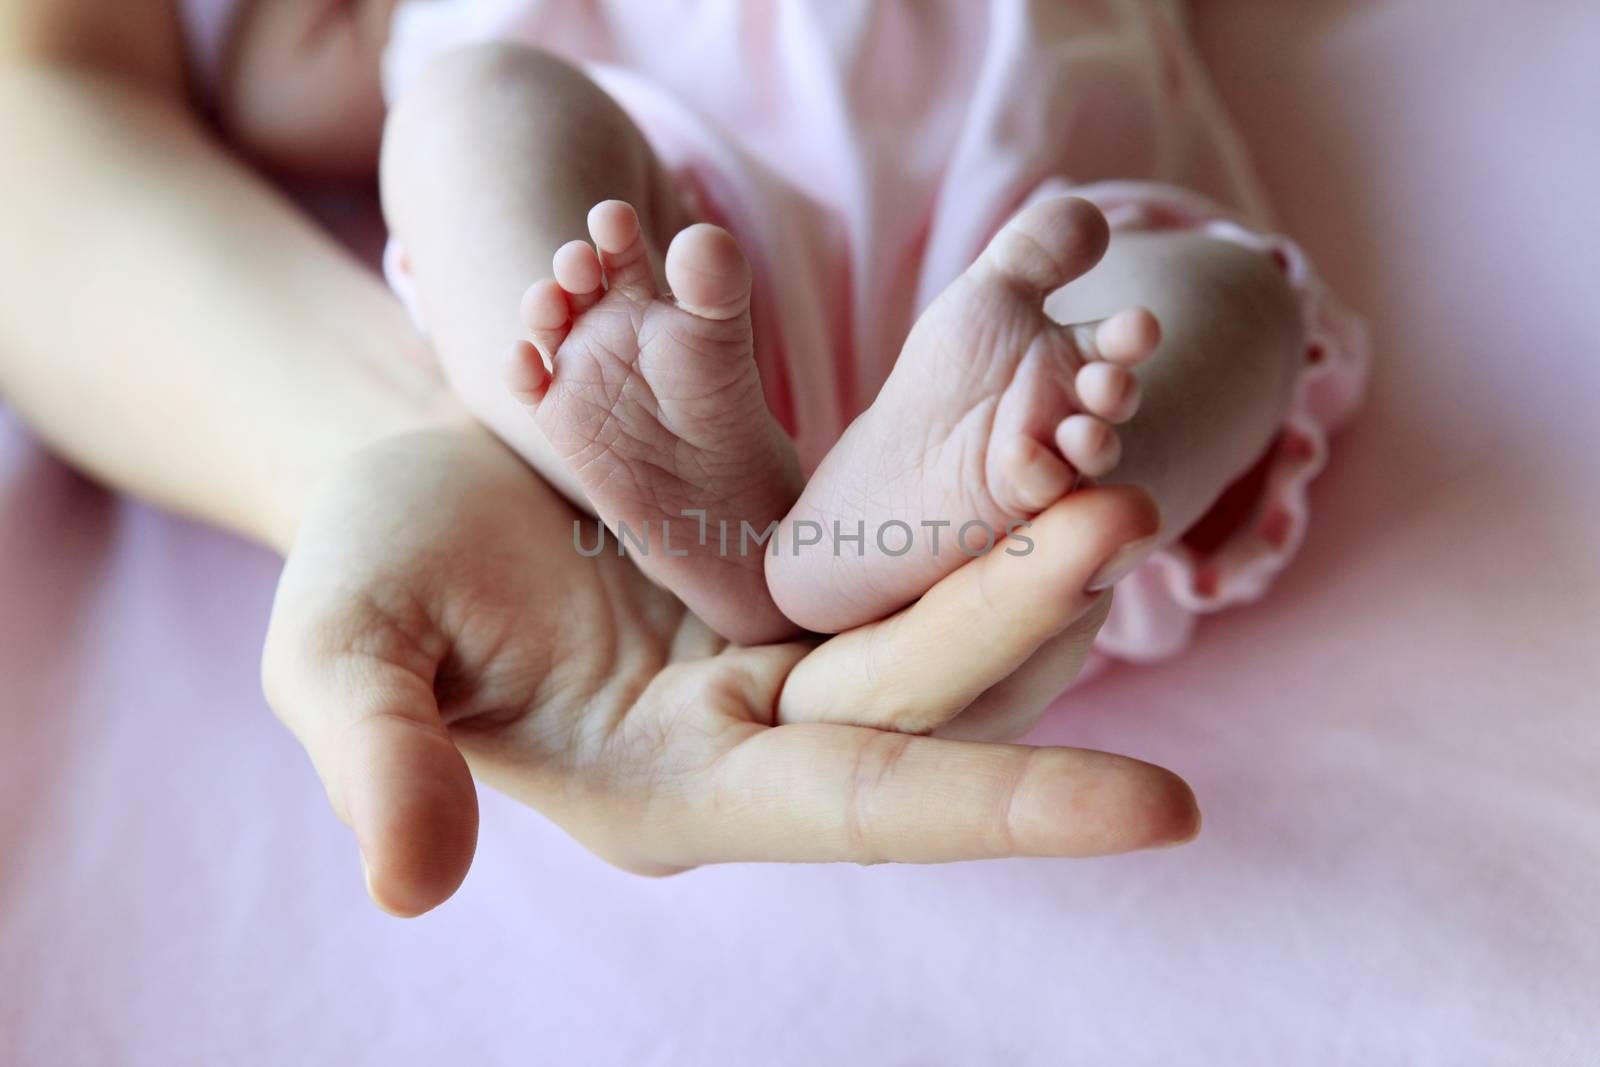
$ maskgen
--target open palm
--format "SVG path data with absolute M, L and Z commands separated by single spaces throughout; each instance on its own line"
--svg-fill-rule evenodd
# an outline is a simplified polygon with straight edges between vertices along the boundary
M 1195 832 L 1197 813 L 1187 785 L 1161 768 L 1108 754 L 921 736 L 967 714 L 1016 727 L 1071 678 L 1097 622 L 1097 603 L 1080 590 L 1099 564 L 1155 522 L 1147 502 L 1133 490 L 1099 489 L 1073 495 L 1035 523 L 1036 553 L 1022 558 L 996 553 L 961 569 L 900 615 L 821 642 L 732 648 L 614 553 L 584 559 L 573 548 L 574 510 L 496 442 L 478 430 L 438 430 L 373 447 L 331 480 L 308 509 L 279 587 L 262 668 L 269 701 L 310 752 L 337 814 L 355 830 L 375 901 L 394 913 L 419 914 L 450 896 L 466 873 L 475 847 L 477 815 L 473 776 L 542 812 L 607 861 L 640 873 L 667 873 L 705 863 L 741 860 L 938 861 L 1000 856 L 1101 854 L 1183 839 Z

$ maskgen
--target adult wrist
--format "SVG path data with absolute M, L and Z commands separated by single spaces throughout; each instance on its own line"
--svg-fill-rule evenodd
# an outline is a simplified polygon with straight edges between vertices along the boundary
M 470 438 L 488 435 L 441 380 L 389 382 L 388 388 L 373 391 L 342 424 L 307 433 L 291 449 L 273 480 L 274 490 L 262 496 L 262 510 L 247 523 L 248 532 L 258 541 L 285 555 L 293 544 L 308 502 L 329 482 L 342 478 L 371 451 L 427 437 Z M 298 436 L 298 427 L 289 431 Z

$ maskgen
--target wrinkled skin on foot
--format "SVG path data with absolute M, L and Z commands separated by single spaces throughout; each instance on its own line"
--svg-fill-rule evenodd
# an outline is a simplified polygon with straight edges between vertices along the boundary
M 760 552 L 721 551 L 714 531 L 700 546 L 701 524 L 716 532 L 724 522 L 737 533 L 743 520 L 759 531 L 783 515 L 799 493 L 800 473 L 791 443 L 767 408 L 754 358 L 750 312 L 751 270 L 730 234 L 704 223 L 679 232 L 667 251 L 664 271 L 672 296 L 659 293 L 637 214 L 630 205 L 612 200 L 596 206 L 588 220 L 594 244 L 573 241 L 555 253 L 552 279 L 535 284 L 523 299 L 522 316 L 533 342 L 516 348 L 508 374 L 512 390 L 530 407 L 541 431 L 587 495 L 588 503 L 616 534 L 625 529 L 650 543 L 637 561 L 723 635 L 745 644 L 791 636 L 797 629 L 777 611 L 766 590 Z
M 1046 296 L 1088 271 L 1105 252 L 1109 234 L 1103 215 L 1085 200 L 1064 198 L 1033 205 L 1002 229 L 975 264 L 940 295 L 916 323 L 889 378 L 871 408 L 856 420 L 820 466 L 784 523 L 788 541 L 767 563 L 769 586 L 787 616 L 811 630 L 833 633 L 881 617 L 910 602 L 969 558 L 956 540 L 964 524 L 977 522 L 998 533 L 1048 507 L 1087 477 L 1103 476 L 1115 466 L 1120 448 L 1114 426 L 1137 411 L 1138 383 L 1128 368 L 1151 356 L 1160 338 L 1150 312 L 1132 307 L 1096 324 L 1061 325 L 1043 311 Z M 834 552 L 833 523 L 852 533 L 858 520 L 865 522 L 864 548 Z M 796 551 L 801 520 L 818 524 L 831 533 L 814 549 Z M 892 522 L 907 524 L 914 534 L 909 552 L 903 532 L 879 541 L 878 532 Z M 987 535 L 979 528 L 964 543 L 977 552 Z

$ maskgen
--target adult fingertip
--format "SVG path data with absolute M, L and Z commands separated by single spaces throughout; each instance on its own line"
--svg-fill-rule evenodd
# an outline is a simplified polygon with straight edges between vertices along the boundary
M 363 875 L 366 891 L 371 902 L 383 912 L 397 918 L 410 918 L 415 917 L 423 912 L 407 910 L 389 900 L 374 878 L 371 866 L 363 853 L 361 860 Z
M 1192 840 L 1198 835 L 1201 818 L 1199 806 L 1192 789 L 1182 777 L 1163 767 L 1128 757 L 1112 757 L 1119 765 L 1107 766 L 1099 808 L 1104 825 L 1108 830 L 1105 852 L 1120 853 L 1176 846 Z
M 470 867 L 475 849 L 477 830 L 476 805 L 469 809 L 444 814 L 431 826 L 423 826 L 412 839 L 392 844 L 387 857 L 377 865 L 368 867 L 368 894 L 379 908 L 396 917 L 410 918 L 422 915 L 447 901 L 462 885 Z
M 1078 489 L 1036 517 L 1030 525 L 1030 534 L 1044 540 L 1058 537 L 1076 546 L 1088 540 L 1091 544 L 1113 546 L 1158 535 L 1162 526 L 1159 507 L 1147 491 L 1133 485 L 1098 485 Z M 1058 552 L 1049 554 L 1048 559 L 1066 555 Z
M 1072 749 L 1038 750 L 1027 795 L 1020 797 L 1014 816 L 1020 841 L 1032 843 L 1022 850 L 1028 854 L 1075 857 L 1121 854 L 1182 843 L 1197 835 L 1200 823 L 1199 807 L 1188 783 L 1169 770 L 1140 760 L 1106 753 Z
M 1094 492 L 1106 494 L 1106 504 L 1118 513 L 1119 522 L 1106 524 L 1104 528 L 1108 541 L 1115 546 L 1102 560 L 1084 586 L 1085 592 L 1093 594 L 1107 590 L 1142 564 L 1160 545 L 1161 518 L 1158 506 L 1147 492 L 1132 486 L 1096 487 Z
M 1142 488 L 1133 485 L 1097 486 L 1095 491 L 1116 500 L 1119 508 L 1125 509 L 1130 533 L 1137 537 L 1147 537 L 1159 534 L 1163 525 L 1159 507 L 1153 497 Z
M 422 915 L 448 900 L 462 884 L 470 866 L 476 838 L 476 817 L 470 826 L 454 827 L 444 834 L 428 834 L 401 850 L 401 854 L 370 861 L 363 852 L 362 863 L 366 890 L 373 904 L 388 914 L 400 918 L 412 918 Z M 433 839 L 432 846 L 425 842 L 428 837 Z
M 1203 816 L 1194 792 L 1186 781 L 1171 771 L 1152 766 L 1152 770 L 1158 772 L 1162 787 L 1150 789 L 1151 799 L 1146 821 L 1149 831 L 1148 841 L 1140 847 L 1144 849 L 1170 848 L 1186 844 L 1196 839 L 1202 828 Z
M 397 917 L 416 917 L 443 903 L 459 888 L 471 864 L 476 845 L 478 818 L 476 791 L 467 766 L 446 735 L 389 720 L 379 732 L 388 734 L 351 784 L 347 801 L 361 854 L 368 895 L 379 908 Z

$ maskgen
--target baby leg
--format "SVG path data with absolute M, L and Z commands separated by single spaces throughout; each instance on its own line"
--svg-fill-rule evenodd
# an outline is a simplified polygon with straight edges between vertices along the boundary
M 753 357 L 748 267 L 732 237 L 712 226 L 690 226 L 661 166 L 639 130 L 607 95 L 571 65 L 529 48 L 496 44 L 463 49 L 438 58 L 403 95 L 386 130 L 382 175 L 385 211 L 406 255 L 445 374 L 471 410 L 574 502 L 634 538 L 636 560 L 720 633 L 745 642 L 771 640 L 793 631 L 766 595 L 760 552 L 744 555 L 702 543 L 700 532 L 746 521 L 759 530 L 783 514 L 800 489 L 792 446 L 767 410 Z M 515 345 L 508 389 L 505 352 L 523 335 L 539 345 Z

